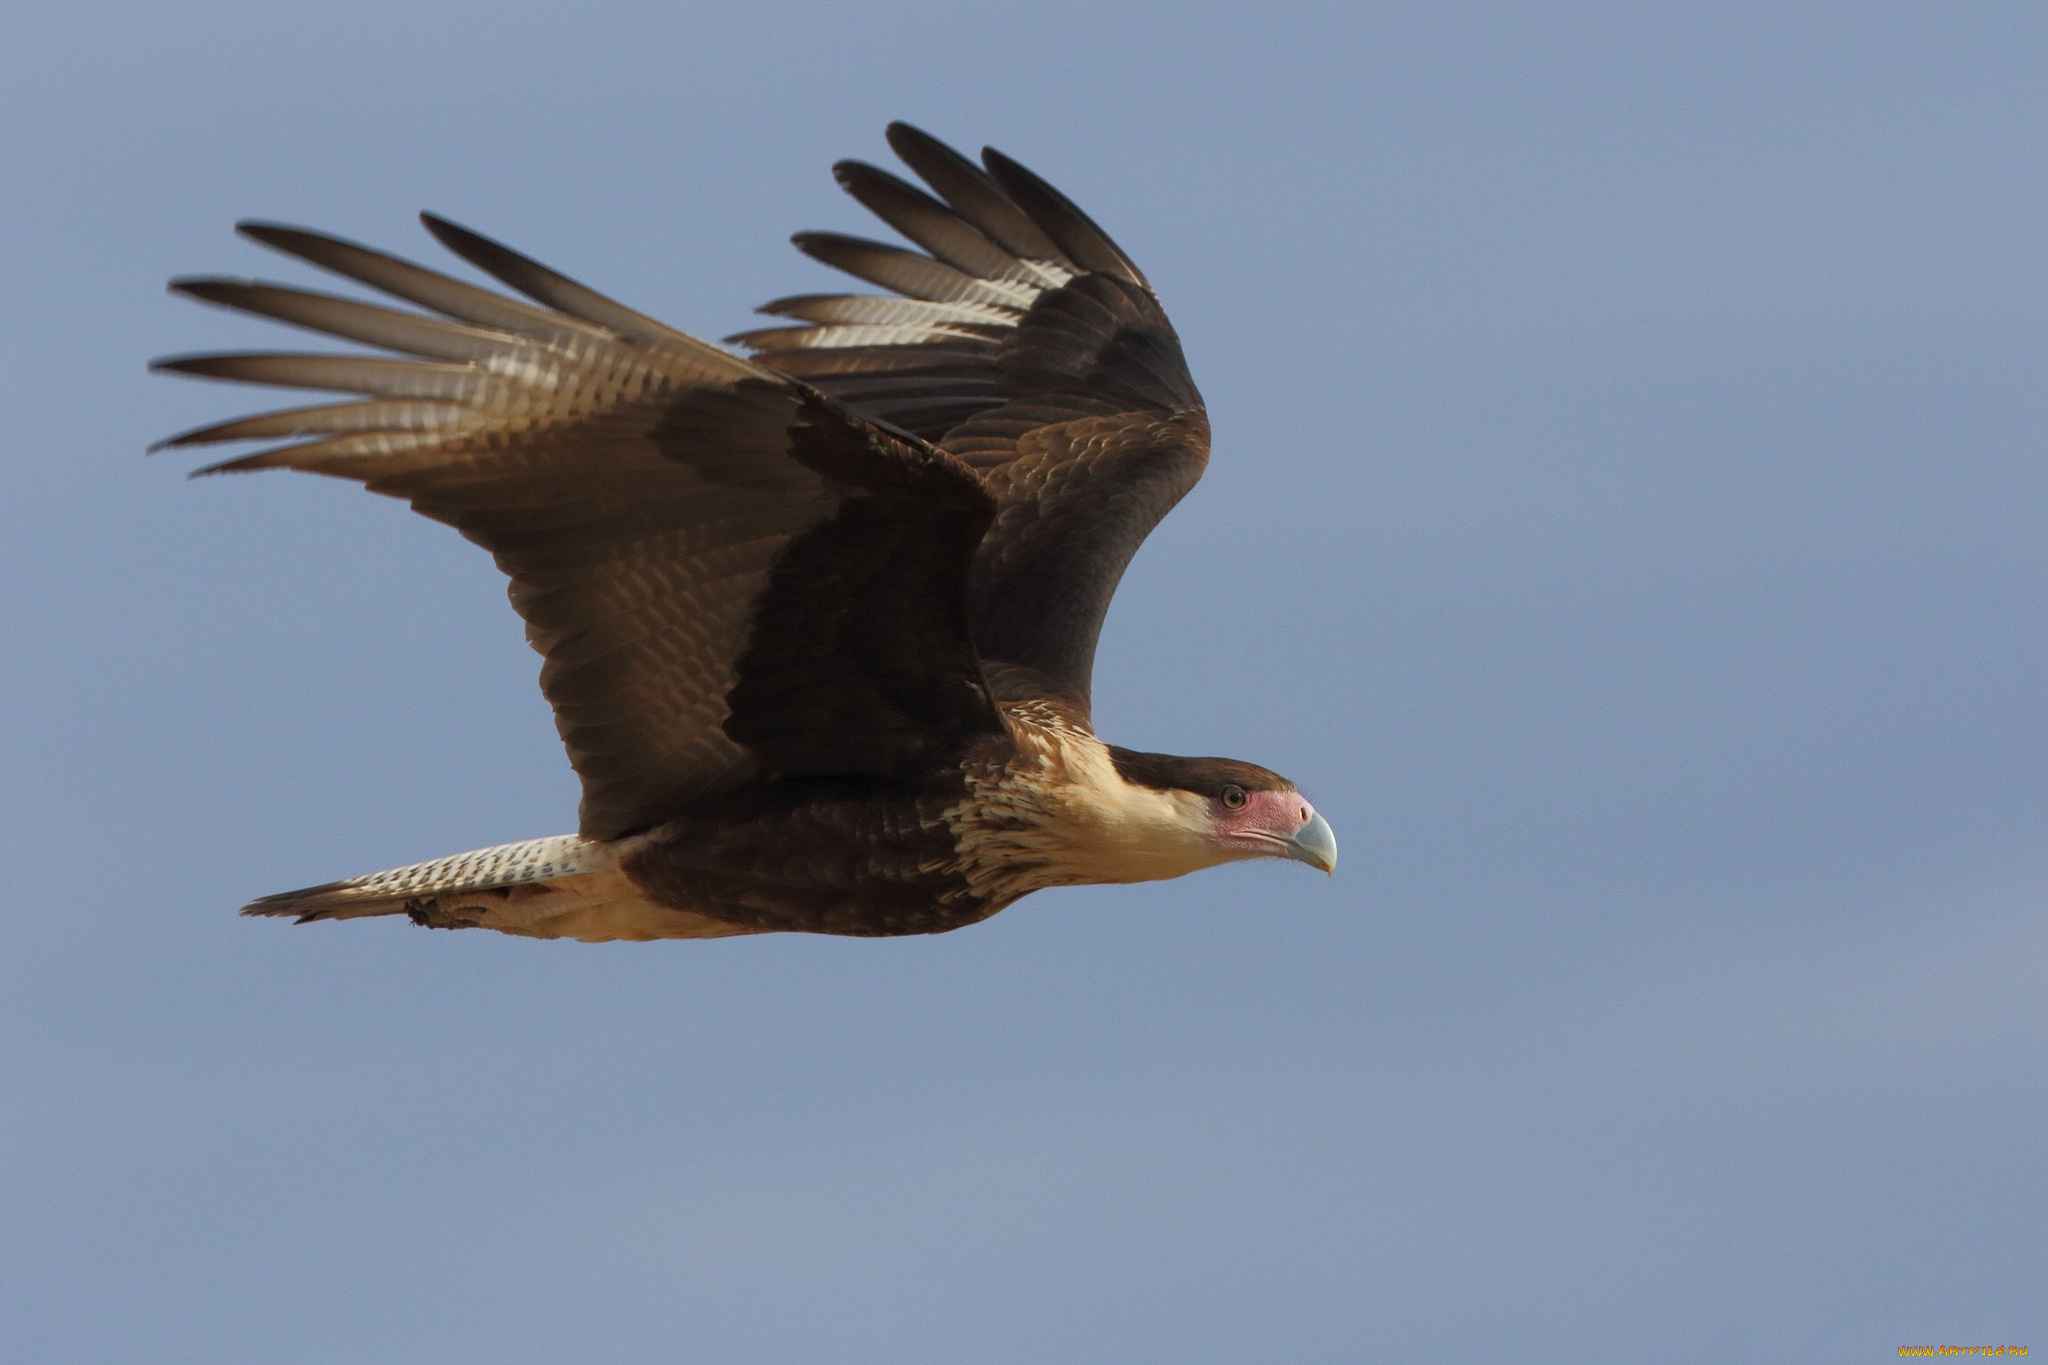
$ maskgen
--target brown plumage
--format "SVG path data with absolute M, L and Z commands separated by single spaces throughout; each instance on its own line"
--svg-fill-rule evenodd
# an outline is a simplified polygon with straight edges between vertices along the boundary
M 1101 230 L 1048 184 L 992 150 L 981 168 L 906 124 L 888 140 L 938 197 L 860 162 L 834 168 L 847 191 L 928 254 L 832 234 L 799 234 L 801 250 L 894 294 L 788 297 L 761 310 L 795 323 L 734 336 L 746 359 L 642 316 L 462 227 L 422 215 L 443 245 L 535 302 L 527 304 L 317 232 L 244 223 L 252 239 L 429 311 L 414 312 L 252 281 L 182 279 L 174 290 L 397 355 L 200 355 L 157 362 L 168 372 L 358 396 L 210 426 L 162 443 L 175 446 L 255 438 L 294 440 L 201 472 L 284 467 L 351 478 L 452 526 L 494 554 L 543 663 L 541 682 L 584 790 L 578 831 L 261 899 L 248 912 L 314 919 L 405 912 L 422 924 L 584 939 L 702 937 L 786 929 L 866 935 L 936 932 L 976 921 L 1041 886 L 1150 879 L 1262 853 L 1333 867 L 1330 830 L 1285 779 L 1248 763 L 1134 754 L 1096 740 L 1087 716 L 1093 653 L 1108 601 L 1138 544 L 1202 474 L 1209 429 L 1174 333 L 1143 275 Z

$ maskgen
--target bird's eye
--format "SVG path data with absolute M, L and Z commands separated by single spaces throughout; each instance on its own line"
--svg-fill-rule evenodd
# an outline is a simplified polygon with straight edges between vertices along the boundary
M 1234 810 L 1242 809 L 1246 805 L 1248 798 L 1246 790 L 1234 783 L 1223 786 L 1219 794 L 1220 801 L 1227 809 Z

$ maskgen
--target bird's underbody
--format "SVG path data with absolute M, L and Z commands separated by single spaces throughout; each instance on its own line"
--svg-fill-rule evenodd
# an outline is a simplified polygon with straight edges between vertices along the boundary
M 941 932 L 975 922 L 1044 887 L 1165 879 L 1237 859 L 1275 855 L 1333 870 L 1335 836 L 1289 781 L 1251 763 L 1128 752 L 1098 740 L 1088 720 L 1089 675 L 1104 610 L 1137 544 L 1198 478 L 1207 458 L 1207 422 L 1171 328 L 1144 278 L 1106 235 L 1049 185 L 992 151 L 981 168 L 901 123 L 889 141 L 938 197 L 858 162 L 835 168 L 848 191 L 930 254 L 829 234 L 800 234 L 804 251 L 894 294 L 796 296 L 763 308 L 798 323 L 740 335 L 746 359 L 654 322 L 479 236 L 430 216 L 427 225 L 450 248 L 535 301 L 527 304 L 318 233 L 245 223 L 256 240 L 432 311 L 424 314 L 252 281 L 180 280 L 182 293 L 396 352 L 392 355 L 231 354 L 160 361 L 171 372 L 358 395 L 355 401 L 232 420 L 165 443 L 306 437 L 214 469 L 297 468 L 355 479 L 452 525 L 495 554 L 543 664 L 542 684 L 584 789 L 579 833 L 501 846 L 258 900 L 247 912 L 306 920 L 403 913 L 423 925 L 597 941 L 796 931 L 872 936 Z

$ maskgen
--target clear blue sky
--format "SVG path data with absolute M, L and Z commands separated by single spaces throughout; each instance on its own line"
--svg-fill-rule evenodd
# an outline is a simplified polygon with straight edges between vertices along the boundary
M 2034 3 L 1202 5 L 201 4 L 19 8 L 0 54 L 0 328 L 5 328 L 6 852 L 0 1022 L 0 1355 L 29 1362 L 995 1365 L 1403 1361 L 1876 1361 L 1911 1343 L 2048 1345 L 2043 808 L 2043 9 Z M 152 355 L 302 342 L 163 295 L 179 272 L 312 277 L 228 233 L 244 215 L 303 222 L 434 260 L 417 208 L 467 221 L 657 316 L 714 337 L 747 326 L 752 305 L 827 281 L 783 242 L 802 227 L 870 231 L 826 175 L 898 117 L 1021 157 L 1086 205 L 1146 268 L 1183 333 L 1217 428 L 1212 474 L 1142 553 L 1112 612 L 1098 674 L 1098 725 L 1126 746 L 1245 757 L 1295 776 L 1343 837 L 1340 875 L 1260 864 L 1155 886 L 1042 893 L 984 925 L 937 939 L 576 946 L 367 923 L 297 929 L 233 916 L 254 895 L 572 825 L 575 792 L 494 569 L 449 531 L 335 482 L 279 476 L 193 482 L 149 440 L 251 406 L 232 389 L 144 376 Z

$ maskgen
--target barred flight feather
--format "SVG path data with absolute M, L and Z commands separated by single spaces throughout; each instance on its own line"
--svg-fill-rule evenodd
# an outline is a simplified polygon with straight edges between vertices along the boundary
M 1034 286 L 982 279 L 937 260 L 887 244 L 836 233 L 808 232 L 795 234 L 791 239 L 798 249 L 822 263 L 875 284 L 915 298 L 938 302 L 974 302 L 1019 308 L 1028 307 L 1040 291 Z
M 517 334 L 551 345 L 569 346 L 579 339 L 613 340 L 610 331 L 580 318 L 542 309 L 452 278 L 394 256 L 327 235 L 279 224 L 242 222 L 236 230 L 253 240 L 332 272 L 458 320 Z
M 776 300 L 755 309 L 758 313 L 818 323 L 869 323 L 891 325 L 938 323 L 985 323 L 997 326 L 1012 326 L 1025 315 L 1023 309 L 970 302 L 938 302 L 894 296 L 854 295 L 799 295 Z

